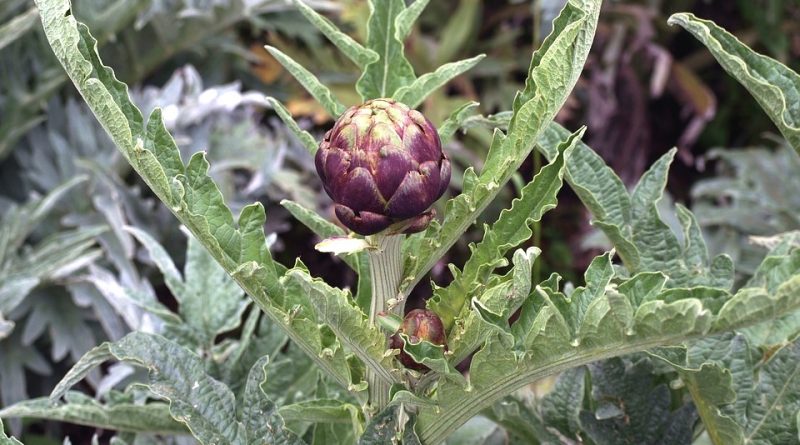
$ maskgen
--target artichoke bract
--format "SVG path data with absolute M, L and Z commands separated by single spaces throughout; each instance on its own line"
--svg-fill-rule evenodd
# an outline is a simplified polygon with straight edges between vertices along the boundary
M 411 233 L 424 230 L 433 217 L 433 211 L 428 209 L 448 188 L 451 172 L 450 161 L 443 152 L 440 139 L 434 125 L 419 112 L 391 99 L 374 99 L 348 109 L 325 135 L 316 154 L 315 163 L 325 190 L 335 203 L 335 213 L 344 226 L 361 235 L 372 235 L 390 228 L 390 233 Z

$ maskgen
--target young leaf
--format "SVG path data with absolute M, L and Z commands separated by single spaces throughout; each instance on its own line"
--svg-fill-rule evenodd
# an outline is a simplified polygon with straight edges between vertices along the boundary
M 341 31 L 329 20 L 315 11 L 300 0 L 293 0 L 294 6 L 318 29 L 346 56 L 362 69 L 367 65 L 378 60 L 378 54 L 371 50 L 364 47 L 349 36 Z
M 800 302 L 800 276 L 794 275 L 778 286 L 773 294 L 762 288 L 746 288 L 732 296 L 723 290 L 715 290 L 712 300 L 700 299 L 708 293 L 701 287 L 696 291 L 656 290 L 663 287 L 663 281 L 654 279 L 611 277 L 617 288 L 635 289 L 638 295 L 657 295 L 636 306 L 629 300 L 630 296 L 602 284 L 608 282 L 607 267 L 597 267 L 587 278 L 587 287 L 582 291 L 575 290 L 568 296 L 553 289 L 558 280 L 551 279 L 537 287 L 511 330 L 520 351 L 510 350 L 497 335 L 488 337 L 482 349 L 476 353 L 470 366 L 470 385 L 465 388 L 445 380 L 439 380 L 433 399 L 437 404 L 437 410 L 421 407 L 417 420 L 417 430 L 423 442 L 437 442 L 482 409 L 515 389 L 544 376 L 597 360 L 677 343 L 702 336 L 738 329 L 761 321 L 780 317 L 798 309 Z M 637 280 L 636 284 L 625 285 L 629 280 Z M 720 297 L 728 299 L 722 304 L 718 301 Z M 574 333 L 582 334 L 575 342 Z M 598 294 L 590 289 L 601 289 Z
M 266 46 L 267 51 L 281 63 L 325 109 L 332 118 L 338 118 L 347 108 L 343 105 L 334 97 L 332 92 L 314 76 L 311 72 L 282 52 L 276 48 L 270 46 Z
M 464 172 L 464 190 L 460 195 L 448 201 L 442 225 L 432 224 L 421 237 L 418 257 L 408 259 L 404 276 L 408 277 L 401 287 L 401 291 L 406 295 L 455 242 L 492 200 L 529 154 L 539 136 L 566 99 L 578 77 L 589 51 L 599 15 L 600 2 L 596 0 L 569 1 L 554 23 L 553 31 L 534 54 L 529 72 L 525 90 L 518 94 L 507 137 L 497 129 L 483 170 L 479 178 L 471 168 Z
M 356 89 L 364 101 L 371 99 L 392 97 L 398 89 L 413 82 L 415 77 L 412 67 L 404 55 L 403 42 L 397 38 L 396 29 L 396 21 L 398 17 L 406 8 L 404 0 L 369 0 L 370 16 L 367 26 L 367 47 L 379 55 L 379 59 L 369 64 L 365 67 L 362 75 L 356 84 Z
M 415 108 L 419 106 L 428 95 L 454 78 L 472 68 L 486 56 L 482 54 L 472 58 L 446 64 L 441 66 L 431 73 L 427 73 L 421 76 L 408 85 L 400 88 L 392 95 L 394 99 L 407 105 L 411 108 Z
M 446 120 L 440 126 L 438 130 L 439 136 L 443 145 L 447 144 L 450 141 L 457 130 L 462 127 L 465 121 L 480 104 L 477 102 L 469 102 L 455 109 Z
M 689 13 L 681 13 L 670 16 L 668 23 L 678 25 L 690 32 L 707 47 L 712 54 L 728 73 L 741 83 L 751 93 L 793 148 L 800 153 L 800 110 L 797 106 L 800 101 L 800 75 L 778 61 L 757 53 L 749 48 L 728 32 L 710 21 L 700 19 Z
M 399 14 L 397 16 L 395 24 L 395 37 L 399 42 L 404 42 L 411 30 L 413 25 L 429 2 L 429 0 L 414 0 L 414 2 L 412 3 Z

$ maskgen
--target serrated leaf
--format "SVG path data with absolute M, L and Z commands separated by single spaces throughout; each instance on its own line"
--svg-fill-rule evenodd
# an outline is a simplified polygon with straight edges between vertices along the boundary
M 4 431 L 2 419 L 0 419 L 0 443 L 2 443 L 2 445 L 23 445 L 21 442 L 12 436 L 12 437 L 7 436 Z
M 97 118 L 108 132 L 122 153 L 162 202 L 166 203 L 170 209 L 220 264 L 247 292 L 270 317 L 276 323 L 286 330 L 291 339 L 323 369 L 343 387 L 350 388 L 349 369 L 342 351 L 329 355 L 321 354 L 323 348 L 318 326 L 309 319 L 293 315 L 294 302 L 285 307 L 280 304 L 293 299 L 287 297 L 278 279 L 285 269 L 273 262 L 266 247 L 263 231 L 265 217 L 262 205 L 252 206 L 250 211 L 242 213 L 236 227 L 229 209 L 225 207 L 221 194 L 207 175 L 209 165 L 202 154 L 195 155 L 186 167 L 186 174 L 168 179 L 165 168 L 172 162 L 163 151 L 158 157 L 147 149 L 145 127 L 141 114 L 131 102 L 125 86 L 115 78 L 112 70 L 101 63 L 96 48 L 96 42 L 86 27 L 75 20 L 67 0 L 41 0 L 37 2 L 47 38 L 57 57 Z
M 648 360 L 641 360 L 629 365 L 618 359 L 611 359 L 590 366 L 592 378 L 592 397 L 600 403 L 595 412 L 582 411 L 580 415 L 581 426 L 593 443 L 600 445 L 614 445 L 624 443 L 645 443 L 659 445 L 689 445 L 693 438 L 692 426 L 697 415 L 691 403 L 672 411 L 670 391 L 665 383 L 655 384 Z
M 525 90 L 518 94 L 507 136 L 496 130 L 481 176 L 477 177 L 472 169 L 465 170 L 463 193 L 447 202 L 442 225 L 432 224 L 422 236 L 418 258 L 410 258 L 406 265 L 405 275 L 407 279 L 400 288 L 405 296 L 453 244 L 493 199 L 529 154 L 538 138 L 564 102 L 575 83 L 587 56 L 596 27 L 600 2 L 593 0 L 569 1 L 554 23 L 553 31 L 533 55 Z
M 413 82 L 415 78 L 413 68 L 403 54 L 403 43 L 396 36 L 396 19 L 406 8 L 404 0 L 369 0 L 370 16 L 367 26 L 367 47 L 379 55 L 379 59 L 367 65 L 355 86 L 363 101 L 371 99 L 392 97 L 398 89 Z
M 533 233 L 531 227 L 534 222 L 539 221 L 547 210 L 554 208 L 557 202 L 556 197 L 561 186 L 565 163 L 571 153 L 571 149 L 584 132 L 578 131 L 565 140 L 559 147 L 559 155 L 539 172 L 521 191 L 519 198 L 513 200 L 510 209 L 503 210 L 498 219 L 491 227 L 487 226 L 484 231 L 484 236 L 480 243 L 470 246 L 472 253 L 463 268 L 463 272 L 456 271 L 453 282 L 446 288 L 435 289 L 434 295 L 428 302 L 428 307 L 439 315 L 445 327 L 449 331 L 456 317 L 460 316 L 471 296 L 480 292 L 492 270 L 505 264 L 505 255 L 508 251 L 531 237 Z
M 524 251 L 520 249 L 514 252 L 512 269 L 501 281 L 472 300 L 480 306 L 468 312 L 454 327 L 449 334 L 448 342 L 452 355 L 450 360 L 454 365 L 459 363 L 482 344 L 492 331 L 499 331 L 507 342 L 509 333 L 508 320 L 518 307 L 524 304 L 531 291 L 531 276 L 533 264 L 541 252 L 537 247 L 531 247 Z M 483 314 L 478 311 L 485 310 Z
M 690 32 L 707 47 L 712 54 L 728 73 L 741 83 L 754 97 L 790 144 L 800 154 L 800 110 L 796 105 L 800 100 L 800 75 L 778 61 L 754 52 L 735 37 L 711 21 L 700 19 L 689 13 L 681 13 L 670 16 L 668 23 L 678 25 Z
M 445 356 L 445 345 L 437 345 L 423 339 L 416 342 L 412 341 L 404 332 L 399 334 L 403 344 L 403 350 L 416 362 L 425 366 L 431 370 L 436 372 L 443 377 L 451 380 L 460 384 L 466 384 L 466 379 L 449 362 Z
M 629 272 L 635 274 L 642 272 L 664 272 L 668 277 L 667 287 L 709 286 L 727 290 L 733 285 L 733 263 L 727 255 L 719 255 L 713 258 L 709 257 L 696 220 L 689 210 L 681 206 L 677 208 L 678 219 L 683 229 L 680 239 L 665 222 L 658 211 L 658 204 L 662 197 L 669 166 L 675 153 L 674 149 L 663 156 L 643 175 L 633 192 L 629 195 L 622 182 L 597 154 L 584 144 L 578 142 L 566 167 L 566 180 L 595 218 L 591 223 L 601 229 L 609 239 Z M 538 140 L 539 148 L 548 158 L 553 158 L 558 138 L 568 134 L 566 130 L 553 123 Z
M 674 366 L 688 386 L 712 443 L 719 445 L 792 443 L 799 436 L 795 420 L 800 408 L 800 365 L 797 360 L 798 342 L 787 344 L 772 355 L 758 360 L 759 352 L 751 348 L 744 336 L 730 333 L 690 343 L 686 348 L 675 350 L 656 350 L 654 355 Z
M 770 293 L 764 288 L 746 288 L 733 295 L 722 289 L 702 287 L 687 289 L 665 289 L 663 276 L 647 273 L 628 278 L 608 275 L 609 255 L 587 276 L 586 291 L 575 290 L 568 296 L 557 290 L 559 277 L 555 276 L 538 286 L 524 304 L 518 319 L 510 328 L 515 340 L 513 349 L 508 349 L 497 335 L 489 337 L 482 349 L 474 355 L 469 372 L 471 386 L 465 388 L 444 380 L 439 380 L 432 400 L 437 404 L 436 409 L 421 406 L 416 426 L 423 441 L 435 441 L 453 431 L 454 427 L 511 391 L 547 375 L 604 358 L 650 349 L 657 346 L 674 345 L 686 340 L 740 328 L 761 320 L 769 320 L 797 310 L 800 305 L 800 290 L 796 289 L 800 275 L 789 276 Z M 681 422 L 665 425 L 673 435 L 680 431 Z M 582 333 L 581 341 L 574 341 L 574 333 Z M 609 432 L 602 429 L 595 431 L 604 436 Z M 641 299 L 638 305 L 633 304 L 633 298 Z M 602 416 L 614 416 L 610 410 Z
M 337 118 L 345 111 L 346 107 L 339 102 L 333 95 L 329 88 L 322 84 L 317 77 L 297 62 L 276 48 L 270 46 L 266 46 L 267 51 L 281 63 L 292 75 L 322 106 L 333 119 Z
M 414 82 L 400 88 L 393 94 L 393 98 L 400 102 L 405 104 L 411 108 L 416 108 L 435 90 L 444 85 L 454 78 L 472 68 L 485 57 L 485 53 L 471 58 L 445 64 L 439 67 L 433 72 L 425 74 L 414 80 Z

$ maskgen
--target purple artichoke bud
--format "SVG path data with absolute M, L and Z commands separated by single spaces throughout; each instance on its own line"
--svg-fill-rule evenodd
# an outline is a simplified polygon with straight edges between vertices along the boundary
M 398 360 L 407 368 L 419 371 L 428 371 L 427 367 L 417 362 L 403 350 L 404 346 L 403 341 L 398 334 L 402 333 L 408 336 L 412 343 L 417 343 L 420 341 L 425 340 L 435 345 L 443 345 L 447 349 L 445 330 L 442 322 L 439 316 L 433 311 L 422 309 L 416 309 L 409 312 L 405 317 L 397 333 L 390 338 L 390 347 L 393 349 L 400 349 L 401 353 L 398 356 Z
M 349 229 L 363 235 L 375 234 L 395 225 L 391 230 L 396 233 L 411 233 L 424 230 L 434 215 L 428 208 L 445 192 L 449 184 L 451 171 L 449 159 L 443 152 L 437 130 L 421 113 L 391 99 L 375 99 L 348 109 L 325 135 L 315 158 L 316 168 L 328 195 L 334 200 L 337 218 Z

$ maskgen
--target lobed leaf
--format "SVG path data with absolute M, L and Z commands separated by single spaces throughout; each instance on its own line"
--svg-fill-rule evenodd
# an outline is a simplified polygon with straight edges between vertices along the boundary
M 403 42 L 410 32 L 413 25 L 429 2 L 429 0 L 414 0 L 411 4 L 406 7 L 403 11 L 398 14 L 395 23 L 395 37 L 398 41 Z
M 576 81 L 586 59 L 596 27 L 600 3 L 596 0 L 573 0 L 568 2 L 561 14 L 554 23 L 553 31 L 534 54 L 529 72 L 525 90 L 517 95 L 514 111 L 507 136 L 496 129 L 483 171 L 479 177 L 471 168 L 465 171 L 463 192 L 447 202 L 442 224 L 432 224 L 424 234 L 417 237 L 419 255 L 415 258 L 407 258 L 405 274 L 407 278 L 400 290 L 406 295 L 455 242 L 492 200 L 529 154 L 539 136 L 566 99 Z
M 661 348 L 651 353 L 675 368 L 688 388 L 712 443 L 717 445 L 790 443 L 797 440 L 798 430 L 795 420 L 800 409 L 800 366 L 797 361 L 798 341 L 786 345 L 770 356 L 761 359 L 758 351 L 751 347 L 745 336 L 739 334 L 728 333 L 719 336 L 703 339 L 679 348 Z
M 269 362 L 269 356 L 264 356 L 254 364 L 247 378 L 240 409 L 240 420 L 243 424 L 246 437 L 243 443 L 250 445 L 254 445 L 266 443 L 280 445 L 297 445 L 306 443 L 284 427 L 284 420 L 278 412 L 278 408 L 267 396 L 262 388 L 268 377 L 266 369 Z
M 601 229 L 611 242 L 630 274 L 645 272 L 661 272 L 669 276 L 666 286 L 676 288 L 706 286 L 729 290 L 733 283 L 733 263 L 727 255 L 719 255 L 710 259 L 696 219 L 688 209 L 677 205 L 677 216 L 682 227 L 681 240 L 663 220 L 658 209 L 658 204 L 662 197 L 669 167 L 675 154 L 674 149 L 663 156 L 646 171 L 632 193 L 628 193 L 621 181 L 596 153 L 583 143 L 577 143 L 566 166 L 565 179 L 594 217 L 592 224 Z M 539 148 L 549 159 L 555 156 L 558 140 L 569 132 L 555 124 L 549 127 L 538 141 Z
M 478 102 L 471 101 L 459 107 L 451 113 L 449 117 L 439 126 L 438 131 L 442 145 L 446 145 L 450 141 L 457 130 L 463 126 L 465 121 L 479 104 Z
M 326 324 L 335 333 L 339 340 L 379 377 L 387 383 L 396 383 L 397 379 L 392 372 L 391 356 L 386 353 L 386 337 L 376 326 L 370 326 L 366 315 L 357 307 L 353 305 L 350 298 L 346 292 L 329 286 L 319 279 L 313 279 L 305 272 L 296 268 L 288 272 L 285 279 L 296 283 L 306 293 L 319 321 Z
M 618 356 L 741 328 L 797 311 L 800 306 L 799 274 L 790 276 L 771 292 L 765 288 L 745 288 L 733 295 L 722 289 L 701 287 L 686 289 L 664 288 L 664 277 L 650 272 L 644 272 L 631 278 L 617 275 L 608 254 L 597 258 L 586 274 L 586 286 L 565 294 L 558 290 L 558 277 L 552 277 L 536 287 L 523 304 L 519 317 L 504 334 L 495 329 L 473 358 L 469 370 L 469 386 L 461 386 L 446 379 L 439 379 L 432 394 L 437 409 L 421 407 L 417 421 L 417 430 L 423 443 L 438 443 L 458 426 L 487 406 L 519 387 L 545 376 L 601 359 Z M 513 337 L 514 348 L 509 348 L 503 337 L 509 332 Z M 794 416 L 796 412 L 790 410 L 781 421 Z

